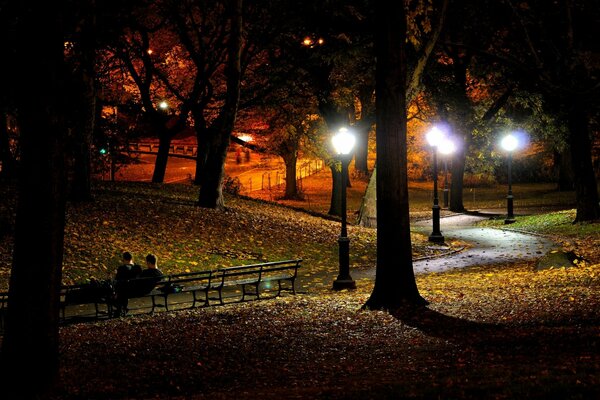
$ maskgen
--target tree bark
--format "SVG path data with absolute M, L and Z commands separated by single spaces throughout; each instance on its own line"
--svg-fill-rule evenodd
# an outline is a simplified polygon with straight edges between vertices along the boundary
M 463 200 L 464 178 L 466 159 L 467 153 L 465 135 L 456 135 L 455 138 L 462 142 L 457 144 L 455 154 L 452 160 L 451 169 L 451 176 L 449 210 L 456 212 L 461 212 L 465 211 Z
M 21 130 L 20 141 L 22 152 L 13 261 L 10 279 L 6 326 L 1 357 L 2 370 L 0 376 L 6 381 L 1 390 L 3 398 L 41 398 L 57 377 L 59 358 L 59 333 L 58 328 L 60 287 L 62 274 L 66 181 L 64 171 L 64 145 L 66 137 L 65 121 L 63 115 L 68 106 L 64 101 L 64 38 L 60 21 L 64 3 L 48 2 L 29 9 L 24 3 L 17 16 L 19 20 L 16 43 L 17 52 L 15 62 L 18 80 L 14 85 Z M 43 35 L 32 35 L 31 32 L 43 32 Z M 23 377 L 29 377 L 26 384 L 22 383 Z
M 211 139 L 206 160 L 205 171 L 201 171 L 201 183 L 198 206 L 208 208 L 224 208 L 224 201 L 222 193 L 222 183 L 224 175 L 224 167 L 231 134 L 233 129 L 239 104 L 241 76 L 242 23 L 242 0 L 230 0 L 231 29 L 228 46 L 228 58 L 226 67 L 227 87 L 225 102 L 219 116 L 213 125 L 214 129 L 214 136 L 210 135 Z M 213 128 L 208 131 L 213 133 Z
M 363 307 L 371 309 L 397 309 L 404 306 L 418 306 L 427 304 L 418 291 L 413 270 L 408 197 L 406 103 L 406 17 L 403 3 L 375 0 L 376 24 L 376 113 L 377 117 L 376 140 L 378 160 L 377 193 L 377 262 L 375 286 L 371 295 Z
M 555 151 L 554 156 L 555 169 L 557 177 L 557 191 L 572 191 L 574 188 L 574 177 L 573 170 L 571 164 L 571 155 L 570 146 L 566 146 L 562 151 Z
M 296 171 L 297 161 L 297 152 L 291 152 L 283 157 L 286 169 L 285 192 L 285 199 L 295 199 L 299 197 L 297 185 L 297 175 Z
M 165 175 L 168 162 L 169 152 L 173 135 L 165 128 L 159 134 L 159 146 L 156 159 L 152 180 L 153 183 L 163 183 Z
M 82 202 L 91 200 L 91 148 L 93 133 L 95 127 L 96 107 L 96 96 L 95 83 L 93 69 L 93 55 L 88 54 L 89 52 L 93 53 L 93 49 L 84 49 L 78 79 L 79 81 L 80 93 L 75 93 L 74 96 L 80 96 L 80 102 L 78 105 L 79 114 L 73 116 L 75 120 L 74 127 L 75 133 L 73 174 L 70 197 L 73 201 Z
M 330 204 L 330 208 L 327 214 L 341 217 L 342 215 L 341 205 L 342 185 L 342 176 L 340 164 L 339 162 L 334 162 L 330 164 L 330 168 L 332 173 L 332 191 Z
M 572 99 L 568 104 L 568 123 L 571 152 L 571 162 L 574 172 L 574 180 L 576 195 L 576 205 L 577 209 L 575 222 L 591 221 L 600 219 L 600 207 L 597 186 L 592 162 L 591 145 L 588 121 L 585 105 L 576 99 Z
M 10 147 L 9 135 L 8 126 L 8 116 L 6 111 L 2 110 L 0 113 L 0 162 L 2 170 L 0 172 L 0 176 L 6 177 L 10 177 L 13 173 L 15 165 L 15 160 L 11 152 Z

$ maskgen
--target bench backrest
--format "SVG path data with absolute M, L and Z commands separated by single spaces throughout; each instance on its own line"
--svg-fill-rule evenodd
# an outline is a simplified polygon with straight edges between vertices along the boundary
M 212 279 L 213 275 L 213 271 L 202 271 L 174 274 L 168 276 L 168 282 L 172 284 L 183 284 L 190 283 L 205 284 L 209 285 Z
M 240 266 L 224 267 L 214 271 L 215 280 L 220 281 L 223 285 L 227 280 L 245 277 L 250 279 L 254 278 L 260 281 L 264 275 L 275 273 L 280 273 L 283 271 L 290 271 L 290 277 L 296 275 L 302 259 L 296 259 L 294 260 L 288 260 L 262 263 L 252 264 Z

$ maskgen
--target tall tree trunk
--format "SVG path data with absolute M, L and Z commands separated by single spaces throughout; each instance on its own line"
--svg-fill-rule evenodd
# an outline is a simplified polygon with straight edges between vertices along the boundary
M 220 208 L 224 206 L 224 201 L 222 193 L 222 184 L 227 150 L 229 146 L 231 133 L 234 126 L 239 103 L 241 76 L 242 23 L 242 0 L 230 0 L 231 31 L 228 46 L 228 58 L 226 67 L 227 85 L 227 90 L 225 102 L 219 116 L 213 125 L 215 130 L 209 149 L 206 162 L 206 171 L 201 171 L 201 183 L 198 206 L 208 208 Z
M 355 170 L 367 177 L 369 173 L 368 166 L 368 144 L 369 134 L 375 118 L 375 105 L 373 99 L 373 87 L 369 85 L 360 88 L 358 94 L 361 105 L 361 118 L 356 123 L 354 127 L 356 135 L 355 158 Z
M 574 177 L 573 170 L 571 164 L 571 151 L 569 146 L 565 146 L 565 148 L 561 151 L 555 151 L 554 156 L 555 169 L 557 177 L 557 191 L 570 191 L 574 189 Z
M 342 176 L 340 164 L 339 162 L 334 162 L 329 165 L 332 173 L 332 191 L 330 204 L 330 208 L 327 214 L 341 217 L 342 215 L 341 205 L 342 187 Z
M 65 86 L 63 57 L 64 39 L 60 23 L 64 3 L 46 2 L 34 7 L 24 3 L 18 15 L 19 21 L 16 46 L 17 54 L 15 61 L 18 81 L 14 83 L 21 133 L 20 138 L 22 153 L 13 261 L 10 279 L 7 321 L 0 360 L 2 367 L 0 375 L 6 382 L 2 386 L 2 398 L 40 398 L 57 377 L 59 357 L 59 339 L 58 324 L 65 216 L 65 192 L 64 145 L 66 134 L 63 112 L 68 108 L 64 101 L 63 92 Z M 32 35 L 32 32 L 43 32 L 43 35 Z M 24 377 L 28 377 L 26 384 L 21 383 Z
M 70 196 L 72 200 L 80 202 L 91 200 L 91 148 L 93 133 L 95 127 L 96 107 L 96 102 L 95 83 L 93 75 L 93 61 L 91 62 L 81 61 L 87 65 L 81 67 L 80 76 L 76 79 L 80 80 L 81 93 L 77 93 L 81 98 L 81 102 L 78 104 L 80 113 L 74 116 L 75 120 L 75 133 L 73 177 Z M 114 157 L 113 153 L 110 157 Z
M 165 128 L 159 135 L 159 146 L 152 179 L 152 183 L 163 183 L 166 171 L 171 143 L 172 138 L 172 134 Z
M 585 105 L 576 99 L 572 99 L 568 104 L 568 124 L 571 149 L 571 160 L 575 178 L 576 204 L 577 210 L 575 222 L 590 221 L 600 219 L 600 208 L 598 192 L 592 161 L 591 146 L 588 121 Z
M 355 153 L 355 170 L 362 174 L 364 176 L 368 176 L 369 172 L 368 165 L 368 145 L 369 133 L 372 125 L 367 121 L 361 119 L 355 126 L 356 140 L 357 138 Z
M 463 212 L 465 209 L 463 201 L 464 177 L 467 152 L 467 145 L 463 135 L 456 135 L 455 138 L 462 142 L 457 144 L 455 153 L 452 160 L 451 167 L 451 176 L 449 210 L 456 212 Z
M 10 149 L 9 133 L 8 128 L 8 116 L 6 110 L 2 109 L 0 113 L 0 163 L 1 167 L 0 176 L 8 177 L 12 175 L 14 170 L 15 164 L 15 160 Z
M 299 197 L 297 185 L 297 174 L 296 170 L 297 162 L 297 152 L 290 152 L 283 157 L 286 169 L 285 192 L 285 199 L 294 199 Z
M 405 305 L 423 305 L 427 302 L 421 297 L 418 291 L 413 270 L 408 197 L 406 103 L 406 19 L 404 3 L 375 0 L 376 24 L 376 113 L 377 117 L 376 140 L 378 160 L 377 193 L 377 262 L 375 286 L 371 295 L 363 307 L 373 309 L 395 309 Z
M 204 165 L 200 175 L 200 186 L 198 205 L 202 207 L 209 208 L 219 209 L 224 207 L 224 200 L 222 190 L 222 184 L 225 173 L 224 168 L 227 151 L 229 144 L 229 135 L 225 136 L 213 132 L 213 138 L 209 144 L 209 151 Z

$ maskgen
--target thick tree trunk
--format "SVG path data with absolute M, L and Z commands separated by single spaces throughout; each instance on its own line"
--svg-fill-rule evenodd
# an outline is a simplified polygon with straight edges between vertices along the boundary
M 363 307 L 373 309 L 396 309 L 403 306 L 425 305 L 426 301 L 421 297 L 418 291 L 413 270 L 408 197 L 406 103 L 406 17 L 403 3 L 376 0 L 376 94 L 377 126 L 376 136 L 378 172 L 377 181 L 377 264 L 375 285 L 371 296 Z
M 65 216 L 65 201 L 64 146 L 66 132 L 63 114 L 68 107 L 63 100 L 65 83 L 63 62 L 64 40 L 59 22 L 64 3 L 48 2 L 33 8 L 20 10 L 15 62 L 18 80 L 14 85 L 21 130 L 20 142 L 22 153 L 13 261 L 9 285 L 9 297 L 7 318 L 1 356 L 2 398 L 7 399 L 23 399 L 44 398 L 44 393 L 57 377 L 59 357 L 59 339 L 58 324 Z M 43 32 L 43 35 L 32 35 L 31 32 Z M 28 376 L 26 384 L 21 383 Z
M 338 162 L 333 162 L 330 167 L 332 174 L 332 191 L 330 204 L 330 208 L 327 214 L 341 217 L 342 215 L 341 205 L 342 185 L 342 175 L 340 165 L 342 165 Z
M 571 164 L 571 154 L 570 147 L 566 145 L 565 149 L 560 152 L 555 152 L 554 157 L 555 168 L 557 177 L 557 191 L 570 191 L 574 189 L 574 177 L 573 170 Z
M 92 63 L 84 67 L 79 78 L 82 91 L 76 95 L 82 96 L 79 105 L 79 114 L 74 116 L 75 120 L 75 132 L 74 157 L 73 174 L 70 197 L 74 201 L 82 202 L 91 200 L 91 148 L 93 133 L 95 125 L 96 107 L 95 81 L 89 68 L 93 68 Z M 113 153 L 110 157 L 114 157 Z
M 588 120 L 585 106 L 576 100 L 569 103 L 568 118 L 568 124 L 571 149 L 571 160 L 575 178 L 576 204 L 577 210 L 575 222 L 591 221 L 600 219 L 600 208 L 598 192 L 592 161 L 591 148 Z
M 200 175 L 200 187 L 198 205 L 205 208 L 219 209 L 225 207 L 222 189 L 222 184 L 225 173 L 224 168 L 229 140 L 229 135 L 223 135 L 215 134 L 214 138 L 209 149 L 206 160 Z
M 359 88 L 359 98 L 361 105 L 361 119 L 356 123 L 354 127 L 356 135 L 355 158 L 354 169 L 364 176 L 369 176 L 368 163 L 369 134 L 374 122 L 375 114 L 375 105 L 373 99 L 373 87 L 370 85 Z
M 8 177 L 12 176 L 14 169 L 15 164 L 15 160 L 11 152 L 10 148 L 10 144 L 8 132 L 8 116 L 5 110 L 0 111 L 0 163 L 1 167 L 0 176 Z
M 297 161 L 297 152 L 292 152 L 283 157 L 286 169 L 285 192 L 285 199 L 295 199 L 299 197 L 297 185 L 297 175 L 296 171 Z
M 463 142 L 456 145 L 456 152 L 453 157 L 451 167 L 451 175 L 452 177 L 450 187 L 450 194 L 449 211 L 460 212 L 465 211 L 463 200 L 464 178 L 466 159 L 466 145 L 462 135 L 457 135 L 455 140 L 460 140 Z
M 355 152 L 355 170 L 364 176 L 369 176 L 368 161 L 368 146 L 369 132 L 372 125 L 366 121 L 360 120 L 355 127 L 356 138 L 357 140 Z
M 209 135 L 211 139 L 206 160 L 205 171 L 201 171 L 201 179 L 198 206 L 208 208 L 224 208 L 224 201 L 222 191 L 222 184 L 227 150 L 229 146 L 231 133 L 234 126 L 239 103 L 241 76 L 242 21 L 242 0 L 230 0 L 229 7 L 231 22 L 231 32 L 228 47 L 228 57 L 226 69 L 227 83 L 227 90 L 225 103 L 219 116 L 213 125 Z
M 159 134 L 159 146 L 154 169 L 152 180 L 153 183 L 163 183 L 166 171 L 171 143 L 172 135 L 168 132 L 164 131 Z

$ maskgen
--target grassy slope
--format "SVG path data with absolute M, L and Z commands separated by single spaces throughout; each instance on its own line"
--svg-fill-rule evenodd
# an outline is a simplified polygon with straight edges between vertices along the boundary
M 366 398 L 597 398 L 600 394 L 600 266 L 597 254 L 590 250 L 588 263 L 577 268 L 534 272 L 532 263 L 501 264 L 439 274 L 419 274 L 418 287 L 431 306 L 417 313 L 358 312 L 372 289 L 372 282 L 360 281 L 356 291 L 335 293 L 322 286 L 308 294 L 261 301 L 61 327 L 61 382 L 54 397 L 66 399 L 190 398 L 233 399 L 325 398 L 329 399 Z M 64 269 L 89 273 L 91 268 L 79 261 L 98 257 L 99 273 L 106 273 L 123 247 L 142 255 L 148 251 L 157 251 L 165 268 L 180 269 L 301 255 L 308 259 L 307 267 L 336 268 L 338 223 L 268 205 L 228 198 L 229 209 L 225 214 L 193 207 L 194 192 L 186 188 L 139 185 L 110 185 L 98 192 L 96 203 L 69 209 L 67 264 Z M 599 224 L 571 227 L 568 213 L 522 220 L 512 228 L 545 230 L 573 246 L 592 249 L 598 238 Z M 353 263 L 372 263 L 374 231 L 351 227 Z M 428 247 L 419 237 L 415 237 L 416 249 Z

